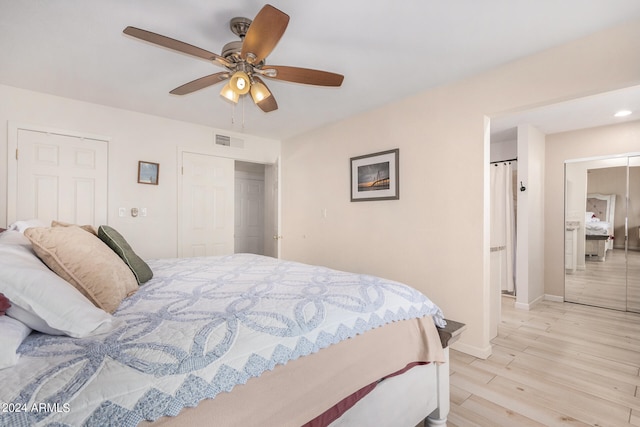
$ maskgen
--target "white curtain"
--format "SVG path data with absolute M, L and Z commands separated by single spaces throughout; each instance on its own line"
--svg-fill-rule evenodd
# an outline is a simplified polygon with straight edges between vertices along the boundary
M 501 290 L 511 292 L 515 291 L 514 280 L 515 232 L 515 219 L 513 195 L 512 167 L 511 163 L 497 163 L 491 165 L 491 191 L 490 195 L 491 205 L 491 231 L 490 235 L 491 257 L 491 282 Z

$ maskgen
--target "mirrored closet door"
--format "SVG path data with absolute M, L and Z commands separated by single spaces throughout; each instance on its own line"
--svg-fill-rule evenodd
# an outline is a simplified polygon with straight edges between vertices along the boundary
M 565 301 L 578 303 L 625 311 L 640 311 L 640 156 L 620 156 L 615 158 L 580 161 L 569 161 L 565 163 Z
M 627 210 L 628 243 L 627 260 L 627 311 L 631 311 L 640 313 L 640 156 L 631 156 L 629 159 L 629 185 L 628 183 L 629 196 Z

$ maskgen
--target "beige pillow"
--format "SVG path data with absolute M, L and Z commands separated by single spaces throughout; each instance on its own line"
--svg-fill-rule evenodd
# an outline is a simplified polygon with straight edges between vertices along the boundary
M 98 233 L 96 228 L 92 225 L 76 225 L 78 226 L 84 230 L 93 234 L 97 236 Z M 51 227 L 68 227 L 77 224 L 73 224 L 59 221 L 55 220 L 52 220 L 51 225 Z
M 136 279 L 127 265 L 106 245 L 97 237 L 76 226 L 72 225 L 67 227 L 58 227 L 46 228 L 40 227 L 27 229 L 24 234 L 28 237 L 38 257 L 52 270 L 75 287 L 96 306 L 110 313 L 114 312 L 124 298 L 134 293 L 139 288 Z

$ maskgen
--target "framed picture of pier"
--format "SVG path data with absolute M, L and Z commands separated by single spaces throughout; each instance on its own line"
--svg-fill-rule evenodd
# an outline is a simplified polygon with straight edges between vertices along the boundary
M 159 164 L 150 162 L 142 161 L 138 161 L 138 183 L 145 184 L 158 185 L 159 177 Z
M 399 199 L 399 149 L 385 151 L 350 158 L 351 184 L 351 201 L 394 200 Z

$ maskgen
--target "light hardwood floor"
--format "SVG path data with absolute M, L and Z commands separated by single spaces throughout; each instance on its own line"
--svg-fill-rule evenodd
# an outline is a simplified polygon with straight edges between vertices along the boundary
M 498 335 L 493 341 L 493 354 L 486 361 L 451 350 L 451 409 L 448 427 L 480 426 L 640 426 L 640 315 L 575 304 L 544 301 L 530 311 L 515 310 L 513 298 L 503 297 L 503 316 Z

